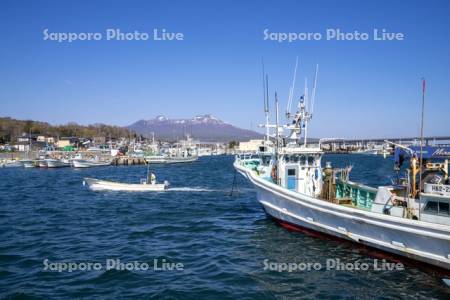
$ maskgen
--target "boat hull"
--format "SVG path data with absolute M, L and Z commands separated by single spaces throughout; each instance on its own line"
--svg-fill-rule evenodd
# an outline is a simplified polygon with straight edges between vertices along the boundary
M 152 164 L 166 164 L 185 163 L 194 162 L 198 160 L 198 158 L 197 156 L 195 157 L 180 158 L 178 157 L 165 157 L 167 158 L 146 159 L 147 163 Z
M 23 161 L 22 161 L 24 168 L 35 168 L 36 166 L 35 161 L 31 160 L 25 160 Z
M 284 189 L 259 177 L 251 171 L 235 163 L 235 168 L 253 183 L 257 191 L 257 198 L 268 215 L 282 222 L 310 230 L 358 243 L 384 251 L 450 270 L 450 230 L 448 226 L 428 223 L 379 214 L 335 204 Z
M 41 168 L 47 168 L 47 161 L 43 160 L 39 160 L 38 163 L 38 167 Z
M 7 168 L 12 168 L 21 167 L 24 165 L 19 161 L 10 161 L 6 162 L 1 166 Z
M 93 178 L 84 178 L 83 184 L 88 186 L 91 190 L 98 191 L 106 190 L 113 191 L 123 191 L 140 192 L 163 191 L 167 189 L 169 183 L 157 184 L 131 184 L 115 182 L 95 179 Z
M 73 160 L 72 163 L 74 168 L 85 168 L 96 167 L 107 166 L 111 165 L 111 162 L 95 162 L 84 160 Z
M 47 160 L 46 163 L 48 168 L 55 168 L 70 167 L 70 163 L 61 161 L 62 160 Z

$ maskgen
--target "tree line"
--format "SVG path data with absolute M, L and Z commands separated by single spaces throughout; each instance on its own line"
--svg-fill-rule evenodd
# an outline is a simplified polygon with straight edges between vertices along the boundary
M 94 124 L 85 126 L 72 122 L 62 125 L 52 125 L 46 122 L 35 121 L 31 120 L 19 120 L 8 117 L 0 117 L 0 143 L 8 143 L 15 142 L 20 135 L 25 134 L 38 134 L 56 137 L 82 137 L 87 138 L 102 137 L 115 139 L 124 138 L 136 138 L 137 136 L 135 132 L 123 127 L 100 124 Z

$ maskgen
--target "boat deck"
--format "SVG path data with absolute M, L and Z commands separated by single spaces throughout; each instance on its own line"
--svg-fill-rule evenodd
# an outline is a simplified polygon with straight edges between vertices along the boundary
M 367 211 L 371 211 L 373 201 L 375 200 L 377 189 L 372 187 L 367 186 L 353 182 L 344 182 L 338 179 L 336 181 L 336 193 L 334 201 L 335 203 L 340 205 L 363 210 Z M 271 183 L 274 183 L 273 179 L 265 174 L 259 174 L 258 168 L 260 165 L 260 160 L 258 159 L 248 158 L 250 159 L 244 159 L 239 162 L 244 167 L 250 170 L 263 179 Z M 329 201 L 324 199 L 320 199 L 324 201 Z

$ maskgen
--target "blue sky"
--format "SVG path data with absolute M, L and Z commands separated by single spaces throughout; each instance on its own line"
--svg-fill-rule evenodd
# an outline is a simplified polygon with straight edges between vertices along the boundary
M 118 125 L 128 125 L 139 119 L 148 119 L 160 114 L 175 118 L 210 113 L 226 121 L 245 128 L 254 128 L 263 121 L 261 70 L 260 60 L 263 56 L 270 79 L 271 95 L 277 90 L 284 111 L 296 56 L 301 59 L 295 96 L 299 98 L 305 76 L 312 80 L 315 63 L 320 65 L 317 95 L 313 121 L 310 127 L 311 136 L 320 137 L 386 137 L 418 135 L 421 93 L 420 78 L 427 77 L 426 135 L 449 135 L 448 117 L 450 113 L 450 17 L 450 1 L 155 1 L 5 1 L 0 3 L 0 115 L 24 119 L 35 119 L 57 124 L 73 121 L 83 124 L 100 122 Z M 152 33 L 154 28 L 184 33 L 184 41 L 80 41 L 61 43 L 43 40 L 43 31 L 46 27 L 51 32 L 104 32 L 109 28 L 119 28 L 122 32 L 137 31 Z M 355 31 L 372 33 L 374 28 L 404 33 L 404 41 L 298 41 L 290 43 L 263 40 L 265 28 L 272 32 L 324 32 L 329 28 L 339 28 L 346 33 Z

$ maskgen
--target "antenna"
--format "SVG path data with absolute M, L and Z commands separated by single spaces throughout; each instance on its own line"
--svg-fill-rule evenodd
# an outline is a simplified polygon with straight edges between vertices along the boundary
M 277 136 L 278 138 L 278 134 L 279 118 L 279 114 L 278 101 L 277 92 L 275 92 L 275 100 L 276 116 L 276 120 L 277 132 Z
M 316 68 L 315 73 L 314 82 L 312 94 L 311 105 L 311 115 L 313 114 L 314 108 L 315 99 L 317 83 L 318 71 L 319 66 L 320 65 L 316 64 Z
M 288 119 L 290 118 L 290 114 L 292 102 L 293 97 L 294 93 L 296 77 L 298 64 L 298 57 L 297 55 L 295 65 L 293 79 L 291 87 L 289 89 L 289 94 L 287 106 L 286 113 L 287 120 Z
M 268 85 L 269 85 L 268 75 L 266 73 L 266 86 L 265 84 L 266 88 L 266 113 L 269 113 L 269 89 Z
M 264 104 L 264 108 L 266 123 L 265 125 L 266 129 L 266 140 L 269 141 L 270 139 L 269 119 L 269 99 L 268 84 L 269 86 L 268 80 L 268 76 L 265 72 L 264 59 L 263 61 L 263 57 L 261 63 L 262 61 L 263 83 L 263 88 Z
M 307 83 L 307 79 L 305 76 L 304 91 L 304 103 L 306 110 L 308 107 L 308 90 Z
M 278 156 L 279 142 L 279 108 L 277 92 L 275 92 L 275 101 L 276 119 L 276 152 Z M 277 177 L 278 179 L 278 176 Z
M 267 113 L 268 111 L 267 103 L 266 86 L 266 78 L 264 62 L 263 58 L 261 59 L 262 67 L 262 73 L 263 89 L 264 107 L 264 112 Z

